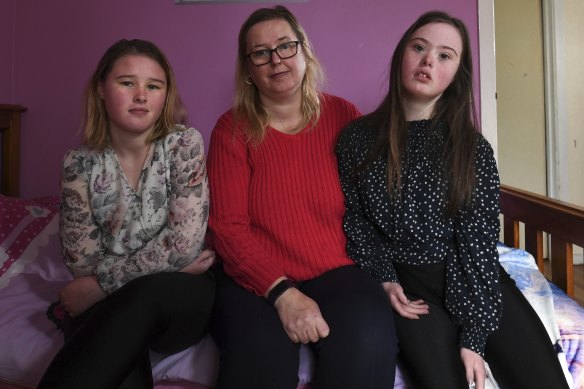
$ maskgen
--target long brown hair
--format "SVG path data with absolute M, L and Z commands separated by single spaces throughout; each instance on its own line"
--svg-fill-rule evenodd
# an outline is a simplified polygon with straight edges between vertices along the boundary
M 240 30 L 238 40 L 238 54 L 236 63 L 234 111 L 235 122 L 241 121 L 245 124 L 243 128 L 249 140 L 256 144 L 261 143 L 265 135 L 269 119 L 268 113 L 261 103 L 258 89 L 255 85 L 246 83 L 248 62 L 247 51 L 247 36 L 250 29 L 260 22 L 277 19 L 282 19 L 288 23 L 298 39 L 306 61 L 306 69 L 302 85 L 302 111 L 303 121 L 300 126 L 305 126 L 311 122 L 316 123 L 320 115 L 319 89 L 324 79 L 323 70 L 312 49 L 311 44 L 304 30 L 295 17 L 288 9 L 282 6 L 277 6 L 273 8 L 261 8 L 253 12 L 243 24 Z
M 461 37 L 463 47 L 459 66 L 453 80 L 436 103 L 432 117 L 434 125 L 444 125 L 446 130 L 446 137 L 443 155 L 443 176 L 448 184 L 445 195 L 447 200 L 446 216 L 453 216 L 460 209 L 470 205 L 475 185 L 475 168 L 474 163 L 478 130 L 476 109 L 473 103 L 472 57 L 469 37 L 465 24 L 460 20 L 440 11 L 431 11 L 422 15 L 409 27 L 400 40 L 392 56 L 388 93 L 376 110 L 361 119 L 370 123 L 378 129 L 372 150 L 365 162 L 358 170 L 364 169 L 375 160 L 387 153 L 387 184 L 389 193 L 394 198 L 400 195 L 402 158 L 405 151 L 408 129 L 405 113 L 402 82 L 401 84 L 402 61 L 406 47 L 415 31 L 425 25 L 435 23 L 445 23 L 456 28 Z
M 100 96 L 98 90 L 99 85 L 104 82 L 118 59 L 127 55 L 139 55 L 147 57 L 158 63 L 164 71 L 167 82 L 166 98 L 164 108 L 147 142 L 151 142 L 162 138 L 175 129 L 176 124 L 185 124 L 187 117 L 185 109 L 178 93 L 174 73 L 170 64 L 163 52 L 151 42 L 137 39 L 130 40 L 122 39 L 113 45 L 104 53 L 86 87 L 84 95 L 85 104 L 83 114 L 84 143 L 94 148 L 101 150 L 109 144 L 109 120 L 105 105 Z

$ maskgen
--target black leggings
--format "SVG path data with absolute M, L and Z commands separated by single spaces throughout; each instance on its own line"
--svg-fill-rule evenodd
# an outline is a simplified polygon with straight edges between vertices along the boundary
M 468 388 L 458 346 L 460 329 L 448 314 L 443 305 L 444 289 L 444 264 L 413 266 L 395 264 L 401 284 L 406 294 L 412 299 L 421 298 L 430 305 L 430 315 L 421 315 L 419 320 L 406 319 L 396 314 L 396 328 L 399 340 L 400 351 L 399 358 L 406 374 L 416 389 Z M 500 281 L 503 300 L 503 314 L 499 329 L 488 337 L 485 352 L 485 358 L 497 382 L 502 389 L 555 389 L 568 388 L 557 354 L 546 330 L 536 313 L 504 269 L 499 267 Z
M 38 389 L 111 389 L 119 388 L 130 389 L 153 388 L 149 349 L 162 353 L 172 354 L 187 348 L 202 339 L 206 335 L 214 297 L 215 282 L 212 273 L 197 275 L 179 272 L 170 272 L 142 276 L 130 282 L 73 320 L 72 324 L 76 329 L 53 360 L 41 380 Z
M 317 363 L 311 389 L 337 388 L 393 388 L 397 348 L 392 311 L 387 298 L 379 284 L 371 276 L 354 266 L 345 266 L 328 272 L 314 279 L 300 283 L 299 290 L 316 301 L 330 329 L 329 336 L 310 345 L 316 355 Z M 284 330 L 276 310 L 263 298 L 243 289 L 224 273 L 221 266 L 215 266 L 217 285 L 217 296 L 211 324 L 211 332 L 220 350 L 220 371 L 216 389 L 266 389 L 270 388 L 295 389 L 298 383 L 299 357 L 299 345 L 292 342 Z

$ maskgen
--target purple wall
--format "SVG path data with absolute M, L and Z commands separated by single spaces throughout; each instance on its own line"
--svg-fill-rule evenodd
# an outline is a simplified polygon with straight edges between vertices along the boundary
M 189 123 L 201 132 L 206 142 L 218 116 L 230 107 L 232 96 L 237 33 L 242 22 L 255 8 L 274 5 L 269 3 L 206 3 L 184 6 L 174 5 L 174 0 L 89 0 L 85 1 L 63 0 L 46 1 L 28 0 L 1 0 L 0 15 L 9 16 L 9 23 L 0 23 L 0 103 L 20 104 L 29 107 L 22 120 L 21 196 L 28 197 L 57 194 L 59 168 L 63 153 L 79 141 L 80 99 L 86 81 L 103 52 L 115 41 L 122 38 L 139 38 L 151 40 L 165 51 L 176 72 L 180 92 L 189 112 Z M 476 62 L 478 65 L 477 8 L 476 1 L 460 0 L 420 0 L 413 2 L 394 0 L 309 0 L 308 2 L 288 4 L 305 28 L 327 72 L 328 79 L 327 90 L 351 100 L 365 113 L 373 109 L 386 91 L 388 66 L 392 50 L 404 29 L 424 11 L 440 8 L 464 19 L 470 30 Z
M 0 24 L 0 103 L 8 103 L 12 101 L 12 63 L 12 48 L 14 39 L 14 0 L 8 1 L 0 1 L 0 13 L 2 21 Z

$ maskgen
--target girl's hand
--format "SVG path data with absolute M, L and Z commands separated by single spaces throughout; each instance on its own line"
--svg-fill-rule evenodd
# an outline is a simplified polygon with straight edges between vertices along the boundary
M 465 369 L 467 381 L 470 385 L 474 383 L 476 389 L 484 389 L 485 385 L 486 374 L 485 365 L 483 358 L 478 354 L 469 349 L 461 348 L 460 355 Z
M 84 276 L 73 280 L 62 290 L 59 296 L 61 303 L 70 316 L 74 317 L 82 313 L 89 308 L 106 297 L 106 295 L 99 285 L 95 276 Z
M 399 283 L 391 282 L 384 282 L 382 286 L 389 298 L 392 307 L 402 317 L 410 319 L 419 319 L 419 315 L 429 314 L 429 306 L 421 300 L 410 301 L 403 292 L 403 289 Z
M 185 272 L 193 274 L 201 274 L 208 270 L 215 261 L 215 251 L 208 249 L 204 249 L 194 261 L 180 270 L 181 272 Z

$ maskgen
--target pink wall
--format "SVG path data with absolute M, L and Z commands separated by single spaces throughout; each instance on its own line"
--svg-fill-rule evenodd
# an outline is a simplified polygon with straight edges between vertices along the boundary
M 21 195 L 25 197 L 57 194 L 59 168 L 64 151 L 78 142 L 77 134 L 80 118 L 80 97 L 85 83 L 100 57 L 109 45 L 121 38 L 139 38 L 152 40 L 164 50 L 176 71 L 179 89 L 188 109 L 190 124 L 200 130 L 206 142 L 218 116 L 228 108 L 231 102 L 237 33 L 243 20 L 257 7 L 274 5 L 269 3 L 223 3 L 176 6 L 173 0 L 60 0 L 48 1 L 26 0 L 1 0 L 0 15 L 9 16 L 10 23 L 0 23 L 0 103 L 22 104 L 30 109 L 23 115 L 22 126 Z M 304 26 L 327 72 L 328 79 L 327 90 L 351 100 L 364 112 L 369 112 L 380 100 L 387 88 L 387 70 L 392 50 L 405 28 L 423 11 L 441 8 L 465 20 L 471 33 L 476 63 L 478 49 L 476 1 L 460 0 L 419 0 L 412 2 L 397 0 L 310 0 L 306 2 L 287 4 Z

